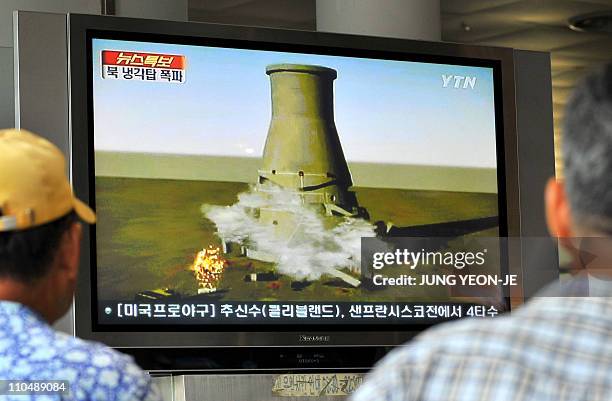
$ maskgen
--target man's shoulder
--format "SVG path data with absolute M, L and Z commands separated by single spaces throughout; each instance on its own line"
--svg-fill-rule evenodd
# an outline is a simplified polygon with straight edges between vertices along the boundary
M 23 305 L 14 302 L 0 301 L 0 379 L 27 380 L 60 380 L 68 382 L 71 392 L 71 397 L 76 400 L 155 400 L 159 398 L 152 387 L 150 378 L 134 362 L 132 358 L 100 344 L 83 340 L 55 330 L 51 327 L 38 315 Z
M 140 400 L 155 399 L 149 376 L 138 367 L 130 356 L 123 354 L 104 345 L 99 343 L 87 341 L 64 334 L 56 331 L 55 336 L 58 353 L 55 363 L 57 370 L 55 376 L 59 378 L 63 376 L 72 383 L 75 391 L 85 394 L 92 394 L 95 398 L 100 398 L 104 393 L 107 400 L 112 393 L 112 399 L 135 399 Z
M 411 341 L 395 349 L 384 361 L 387 364 L 399 365 L 408 364 L 412 367 L 416 364 L 428 364 L 440 356 L 446 356 L 450 352 L 463 355 L 474 356 L 478 351 L 477 347 L 482 347 L 485 342 L 494 341 L 499 344 L 504 341 L 503 337 L 513 337 L 504 327 L 509 324 L 510 316 L 501 316 L 494 318 L 496 323 L 492 325 L 491 319 L 470 318 L 439 324 L 418 335 Z
M 122 400 L 155 400 L 159 398 L 151 384 L 150 377 L 138 367 L 130 356 L 121 353 L 102 344 L 83 340 L 55 330 L 48 326 L 38 325 L 30 327 L 25 336 L 21 336 L 11 339 L 13 351 L 8 349 L 0 353 L 0 375 L 10 379 L 59 380 L 66 381 L 75 400 L 87 399 Z
M 508 396 L 521 388 L 521 383 L 533 383 L 538 386 L 536 394 L 556 394 L 570 379 L 574 390 L 597 391 L 612 388 L 612 376 L 600 368 L 612 364 L 612 346 L 607 339 L 612 326 L 611 299 L 564 298 L 543 298 L 528 303 L 512 314 L 482 319 L 472 318 L 438 325 L 424 332 L 409 343 L 394 350 L 377 366 L 353 399 L 357 401 L 375 398 L 384 400 L 440 399 L 430 395 L 443 389 L 460 388 L 489 392 L 487 396 L 472 399 L 501 399 L 493 396 L 491 391 Z M 449 400 L 458 397 L 447 396 Z
M 59 361 L 66 365 L 85 366 L 90 366 L 98 370 L 116 370 L 121 369 L 123 374 L 134 375 L 138 376 L 145 374 L 137 366 L 131 357 L 106 346 L 100 343 L 88 341 L 60 332 L 54 332 L 54 347 L 61 353 L 57 355 Z
M 495 367 L 517 372 L 547 375 L 551 381 L 564 377 L 572 377 L 575 382 L 590 383 L 598 367 L 612 363 L 612 346 L 602 333 L 609 333 L 612 328 L 612 299 L 596 298 L 540 298 L 527 303 L 513 313 L 493 318 L 472 318 L 441 324 L 426 331 L 404 346 L 396 348 L 381 364 L 384 370 L 407 368 L 428 371 L 433 366 L 437 366 L 436 375 L 443 366 L 461 366 L 465 369 L 479 369 L 490 370 Z M 608 374 L 605 379 L 609 386 L 612 378 Z
M 573 350 L 579 349 L 586 336 L 608 330 L 612 327 L 612 320 L 610 313 L 612 309 L 612 300 L 601 298 L 555 298 L 545 297 L 530 301 L 512 313 L 493 318 L 470 318 L 438 325 L 417 337 L 411 345 L 419 347 L 412 347 L 410 354 L 418 356 L 419 352 L 426 353 L 438 352 L 444 354 L 451 352 L 461 353 L 467 356 L 483 353 L 489 356 L 499 355 L 505 357 L 516 356 L 522 353 L 529 353 L 537 349 L 542 352 L 555 352 L 559 349 L 550 348 L 550 344 L 563 343 Z

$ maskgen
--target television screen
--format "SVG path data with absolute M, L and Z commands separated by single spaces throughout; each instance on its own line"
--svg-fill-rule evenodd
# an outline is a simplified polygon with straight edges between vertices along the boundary
M 499 105 L 499 70 L 495 61 L 298 46 L 291 47 L 254 42 L 200 41 L 186 44 L 95 38 L 90 41 L 92 129 L 93 139 L 92 200 L 99 218 L 92 235 L 92 295 L 98 325 L 112 331 L 113 326 L 217 327 L 221 325 L 282 326 L 301 325 L 404 325 L 430 323 L 463 316 L 490 316 L 507 310 L 502 281 L 479 283 L 478 292 L 467 293 L 448 278 L 459 280 L 472 264 L 488 277 L 500 277 L 505 271 L 504 253 L 494 239 L 505 234 L 503 137 Z

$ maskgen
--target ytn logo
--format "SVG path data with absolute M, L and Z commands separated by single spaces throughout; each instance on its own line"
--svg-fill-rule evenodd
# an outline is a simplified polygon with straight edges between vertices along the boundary
M 448 75 L 442 74 L 443 87 L 445 88 L 450 87 L 458 89 L 460 88 L 465 89 L 474 89 L 477 79 L 476 77 L 463 76 L 453 75 Z

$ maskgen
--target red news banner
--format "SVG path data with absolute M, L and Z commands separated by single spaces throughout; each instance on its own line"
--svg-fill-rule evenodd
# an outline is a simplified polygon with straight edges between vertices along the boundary
M 104 50 L 101 52 L 102 68 L 102 78 L 107 79 L 132 80 L 156 82 L 177 83 L 185 83 L 186 60 L 185 56 L 177 55 L 142 52 L 119 51 L 111 50 Z

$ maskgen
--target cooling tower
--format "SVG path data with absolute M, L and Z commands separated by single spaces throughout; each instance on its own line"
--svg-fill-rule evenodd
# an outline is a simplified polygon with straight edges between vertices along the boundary
M 265 183 L 269 182 L 299 194 L 304 204 L 321 207 L 321 211 L 327 215 L 356 216 L 362 215 L 364 211 L 358 207 L 356 197 L 348 188 L 352 185 L 351 175 L 343 152 L 334 121 L 333 82 L 337 76 L 336 71 L 327 67 L 308 65 L 279 64 L 267 66 L 266 73 L 270 76 L 272 104 L 272 117 L 265 145 L 262 164 L 259 170 L 259 190 L 265 191 Z

